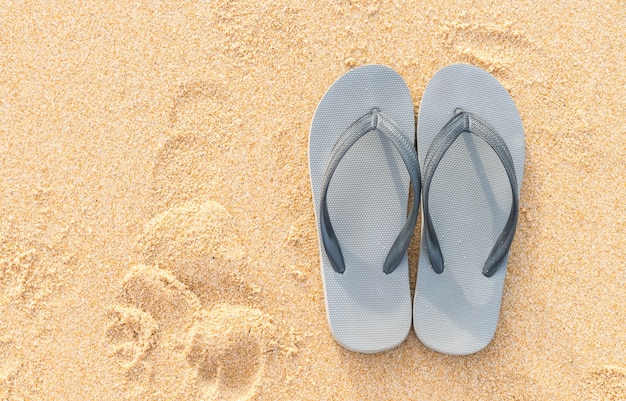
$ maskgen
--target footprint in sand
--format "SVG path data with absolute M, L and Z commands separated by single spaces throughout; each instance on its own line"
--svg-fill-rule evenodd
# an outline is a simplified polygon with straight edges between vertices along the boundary
M 189 203 L 168 210 L 156 216 L 148 222 L 139 241 L 139 251 L 143 256 L 145 263 L 156 265 L 170 272 L 200 298 L 204 306 L 217 302 L 242 303 L 250 300 L 260 293 L 260 288 L 249 282 L 246 266 L 248 262 L 239 236 L 237 226 L 229 212 L 221 205 L 212 201 L 201 203 Z
M 166 390 L 160 391 L 174 397 L 192 394 L 203 400 L 245 400 L 255 394 L 257 386 L 263 375 L 267 359 L 266 355 L 273 348 L 273 328 L 271 318 L 257 309 L 239 305 L 217 304 L 205 309 L 201 304 L 199 298 L 169 272 L 154 266 L 139 265 L 132 267 L 123 281 L 120 299 L 126 306 L 115 306 L 110 312 L 110 324 L 106 331 L 109 346 L 131 381 L 138 382 L 150 381 L 151 386 L 161 386 Z M 171 371 L 181 372 L 183 380 L 177 375 L 172 376 Z
M 213 37 L 212 45 L 215 50 L 211 53 L 231 65 L 244 66 L 253 64 L 258 68 L 267 65 L 272 67 L 272 71 L 276 72 L 280 67 L 280 56 L 293 58 L 295 63 L 298 58 L 304 36 L 301 32 L 306 32 L 306 26 L 300 17 L 300 10 L 296 3 L 289 4 L 285 2 L 271 2 L 260 7 L 255 3 L 249 4 L 233 1 L 222 1 L 217 7 L 201 2 L 196 2 L 195 15 L 198 19 L 194 21 Z
M 110 310 L 110 323 L 106 337 L 108 345 L 126 371 L 131 398 L 142 396 L 154 399 L 248 400 L 259 392 L 273 351 L 277 348 L 271 317 L 253 306 L 262 298 L 261 290 L 249 273 L 249 259 L 246 255 L 236 223 L 230 213 L 219 203 L 205 200 L 209 194 L 224 190 L 238 164 L 229 162 L 231 137 L 237 134 L 240 124 L 239 111 L 228 107 L 228 91 L 218 83 L 224 80 L 216 76 L 214 80 L 188 83 L 180 87 L 170 112 L 170 137 L 159 151 L 153 170 L 153 198 L 155 207 L 163 211 L 147 222 L 137 244 L 141 264 L 132 267 L 122 282 L 120 305 Z
M 186 351 L 187 360 L 195 369 L 195 376 L 203 399 L 215 400 L 219 399 L 236 400 L 250 399 L 265 370 L 266 354 L 270 349 L 269 339 L 273 337 L 273 327 L 269 317 L 258 310 L 235 305 L 220 304 L 207 311 L 203 310 L 199 315 L 196 324 L 190 333 L 190 341 Z
M 200 309 L 199 299 L 192 293 L 170 273 L 154 266 L 142 265 L 134 265 L 122 281 L 122 288 L 119 295 L 120 304 L 113 307 L 108 311 L 109 324 L 105 332 L 107 345 L 125 371 L 128 378 L 137 382 L 159 373 L 161 363 L 175 365 L 178 358 L 179 364 L 185 358 L 177 357 L 177 352 L 171 351 L 184 349 L 184 337 L 193 324 L 194 312 Z
M 240 118 L 238 110 L 229 109 L 229 95 L 227 89 L 217 82 L 225 80 L 217 75 L 213 80 L 187 83 L 179 87 L 169 114 L 168 138 L 158 151 L 152 173 L 152 194 L 155 205 L 160 208 L 166 208 L 176 206 L 186 202 L 198 200 L 227 186 L 234 169 L 238 168 L 237 157 L 230 157 L 234 150 L 230 145 L 234 136 L 239 134 L 243 122 Z
M 524 54 L 526 58 L 531 57 L 535 60 L 541 60 L 539 49 L 528 38 L 523 31 L 514 29 L 508 25 L 498 25 L 473 23 L 456 20 L 442 26 L 440 30 L 444 38 L 444 42 L 454 50 L 461 61 L 479 66 L 496 75 L 506 79 L 517 67 L 514 61 L 516 59 L 515 55 Z M 534 76 L 536 81 L 541 77 Z
M 130 381 L 140 386 L 151 383 L 139 392 L 155 397 L 164 393 L 171 399 L 184 398 L 192 394 L 203 400 L 245 400 L 256 394 L 267 364 L 269 354 L 275 346 L 271 318 L 259 310 L 246 305 L 258 297 L 259 290 L 242 278 L 247 262 L 233 219 L 225 208 L 214 202 L 184 204 L 156 216 L 148 222 L 138 244 L 145 264 L 133 266 L 122 282 L 121 303 L 109 311 L 110 323 L 106 331 L 108 346 L 126 371 Z
M 622 401 L 626 400 L 626 367 L 615 365 L 606 365 L 601 368 L 592 371 L 589 377 L 584 384 L 584 390 L 585 400 L 592 401 Z

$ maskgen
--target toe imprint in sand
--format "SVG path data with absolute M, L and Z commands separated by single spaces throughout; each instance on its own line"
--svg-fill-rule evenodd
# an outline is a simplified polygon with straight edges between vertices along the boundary
M 157 341 L 157 324 L 151 315 L 137 308 L 129 307 L 115 306 L 109 312 L 109 324 L 105 331 L 106 339 L 113 354 L 117 357 L 120 365 L 129 371 L 136 367 L 142 361 L 155 345 Z
M 592 371 L 590 377 L 585 384 L 585 400 L 594 401 L 622 401 L 626 400 L 626 367 L 615 365 L 606 365 L 599 369 Z

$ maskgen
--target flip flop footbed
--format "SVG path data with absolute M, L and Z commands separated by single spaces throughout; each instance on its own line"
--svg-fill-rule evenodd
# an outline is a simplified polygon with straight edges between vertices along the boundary
M 502 163 L 492 148 L 478 136 L 465 132 L 455 141 L 444 155 L 435 171 L 430 188 L 429 201 L 430 213 L 444 259 L 444 271 L 439 275 L 432 270 L 423 233 L 419 261 L 413 316 L 415 331 L 421 342 L 431 349 L 448 354 L 463 355 L 474 353 L 484 348 L 493 338 L 499 317 L 508 256 L 494 275 L 488 278 L 482 274 L 482 268 L 507 221 L 512 201 L 511 187 Z M 446 123 L 459 111 L 473 113 L 486 122 L 501 136 L 510 151 L 516 173 L 518 192 L 521 188 L 525 154 L 524 134 L 519 114 L 509 94 L 495 78 L 481 69 L 470 65 L 458 64 L 441 69 L 430 81 L 424 93 L 419 111 L 418 126 L 418 153 L 423 172 L 425 157 L 435 137 Z
M 321 265 L 327 315 L 331 331 L 338 343 L 350 350 L 367 353 L 379 352 L 395 347 L 405 339 L 410 329 L 411 319 L 411 302 L 408 273 L 408 264 L 406 256 L 391 274 L 383 273 L 383 264 L 390 248 L 406 221 L 410 178 L 402 159 L 388 139 L 375 132 L 368 133 L 356 142 L 342 159 L 330 182 L 327 201 L 330 219 L 341 247 L 345 264 L 345 271 L 342 275 L 333 270 L 319 235 L 319 211 L 323 178 L 334 146 L 341 134 L 358 119 L 377 108 L 389 119 L 414 143 L 414 113 L 410 92 L 401 77 L 390 68 L 378 65 L 368 65 L 351 70 L 336 81 L 326 93 L 317 108 L 311 126 L 309 142 L 309 164 L 313 197 L 318 231 Z

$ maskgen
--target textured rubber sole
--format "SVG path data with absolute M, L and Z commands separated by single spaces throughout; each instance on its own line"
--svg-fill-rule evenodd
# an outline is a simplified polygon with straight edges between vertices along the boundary
M 487 346 L 494 337 L 500 313 L 502 294 L 509 256 L 492 277 L 485 277 L 482 273 L 483 266 L 507 220 L 512 198 L 510 185 L 503 166 L 493 149 L 482 140 L 471 133 L 463 133 L 444 155 L 433 177 L 429 196 L 430 212 L 445 261 L 443 273 L 437 274 L 432 269 L 422 236 L 413 313 L 414 329 L 420 341 L 429 348 L 446 354 L 465 355 L 477 352 Z M 515 167 L 518 189 L 521 189 L 525 155 L 525 142 L 521 119 L 512 99 L 503 86 L 492 76 L 480 68 L 463 64 L 455 64 L 440 70 L 427 85 L 420 105 L 417 131 L 419 160 L 422 167 L 427 152 L 435 136 L 459 109 L 476 114 L 491 125 L 504 140 L 511 153 Z
M 343 274 L 334 272 L 320 240 L 320 257 L 327 315 L 331 332 L 338 343 L 349 350 L 366 353 L 380 352 L 396 347 L 407 337 L 411 326 L 411 302 L 407 256 L 391 274 L 385 274 L 382 269 L 385 258 L 406 219 L 410 178 L 402 159 L 390 142 L 373 131 L 361 138 L 344 156 L 333 176 L 328 193 L 329 214 L 343 253 L 346 268 Z M 379 65 L 368 65 L 353 69 L 338 79 L 325 94 L 317 108 L 311 125 L 309 143 L 309 169 L 319 237 L 319 212 L 322 181 L 333 146 L 343 131 L 362 116 L 377 108 L 395 123 L 406 135 L 410 142 L 414 144 L 414 113 L 411 95 L 403 79 L 392 69 Z

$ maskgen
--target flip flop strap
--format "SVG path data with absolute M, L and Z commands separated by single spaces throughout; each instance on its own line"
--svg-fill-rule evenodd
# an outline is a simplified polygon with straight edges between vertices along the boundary
M 413 145 L 396 125 L 377 109 L 374 110 L 360 118 L 344 131 L 334 146 L 323 178 L 320 211 L 320 222 L 321 236 L 326 253 L 335 272 L 344 273 L 345 265 L 340 246 L 330 220 L 327 204 L 327 193 L 331 179 L 341 160 L 351 147 L 362 137 L 368 133 L 375 132 L 382 134 L 388 138 L 400 155 L 409 173 L 413 186 L 414 201 L 408 217 L 403 227 L 389 251 L 383 266 L 383 271 L 388 274 L 394 271 L 404 256 L 412 238 L 419 208 L 419 197 L 420 177 L 419 163 Z
M 454 116 L 441 130 L 436 136 L 427 153 L 424 164 L 423 191 L 423 210 L 425 229 L 425 238 L 428 254 L 433 270 L 438 274 L 443 272 L 444 262 L 442 252 L 433 225 L 429 209 L 429 202 L 428 197 L 431 183 L 436 169 L 446 152 L 461 134 L 465 132 L 471 133 L 482 139 L 495 151 L 506 171 L 512 191 L 512 202 L 508 219 L 503 229 L 489 255 L 483 267 L 483 275 L 490 277 L 496 272 L 508 253 L 513 239 L 518 219 L 518 189 L 514 164 L 509 150 L 504 141 L 491 126 L 474 114 L 462 111 Z

